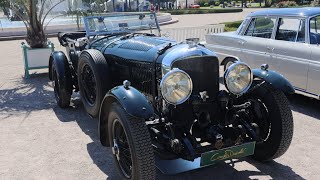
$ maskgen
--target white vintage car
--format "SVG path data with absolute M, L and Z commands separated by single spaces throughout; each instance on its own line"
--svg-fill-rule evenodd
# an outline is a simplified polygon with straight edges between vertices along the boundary
M 285 9 L 276 9 L 259 11 L 249 14 L 244 20 L 236 32 L 229 32 L 217 34 L 211 34 L 206 36 L 206 42 L 205 46 L 209 49 L 215 51 L 219 58 L 221 65 L 227 67 L 232 63 L 236 61 L 244 61 L 253 68 L 259 67 L 263 64 L 268 64 L 272 70 L 277 71 L 288 79 L 293 85 L 297 92 L 305 95 L 319 99 L 320 93 L 320 12 L 320 8 L 287 8 Z

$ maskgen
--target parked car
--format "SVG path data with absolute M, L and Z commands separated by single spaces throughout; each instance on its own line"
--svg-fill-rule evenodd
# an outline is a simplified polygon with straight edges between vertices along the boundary
M 200 8 L 200 5 L 196 4 L 192 4 L 188 7 L 194 9 Z
M 320 72 L 320 8 L 283 8 L 279 9 L 264 10 L 249 14 L 244 20 L 236 32 L 229 32 L 217 34 L 206 35 L 207 48 L 216 52 L 219 58 L 221 64 L 227 67 L 233 62 L 240 61 L 246 62 L 251 68 L 256 68 L 263 64 L 268 64 L 270 68 L 278 72 L 287 78 L 293 85 L 297 92 L 305 95 L 319 99 L 320 91 L 320 80 L 319 82 Z
M 84 107 L 88 114 L 99 119 L 99 134 L 102 145 L 111 147 L 116 164 L 122 177 L 135 180 L 146 179 L 150 180 L 155 178 L 155 156 L 161 160 L 178 160 L 183 159 L 188 162 L 194 162 L 195 166 L 202 167 L 229 159 L 250 156 L 260 161 L 266 161 L 279 157 L 285 153 L 291 143 L 293 132 L 293 120 L 290 108 L 284 93 L 294 93 L 293 88 L 287 80 L 273 71 L 268 70 L 266 66 L 262 69 L 252 69 L 243 62 L 233 64 L 225 71 L 224 80 L 228 90 L 219 90 L 219 63 L 215 53 L 198 44 L 198 39 L 194 38 L 189 39 L 184 42 L 178 42 L 160 37 L 160 30 L 155 13 L 131 13 L 84 17 L 86 32 L 59 33 L 59 40 L 62 46 L 66 47 L 67 56 L 61 51 L 52 52 L 49 62 L 49 77 L 53 82 L 55 97 L 58 105 L 62 108 L 69 107 L 71 94 L 79 90 Z M 168 170 L 182 169 L 176 166 Z

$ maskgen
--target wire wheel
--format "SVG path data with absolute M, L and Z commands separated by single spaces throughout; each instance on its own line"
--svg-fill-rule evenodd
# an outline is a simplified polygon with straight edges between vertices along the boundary
M 264 141 L 268 141 L 267 140 L 269 137 L 271 129 L 271 123 L 269 117 L 269 112 L 267 106 L 263 103 L 261 99 L 260 99 L 253 100 L 254 106 L 254 108 L 255 106 L 258 112 L 259 110 L 259 116 L 256 117 L 254 123 L 256 123 L 259 127 L 259 135 L 262 141 L 262 142 L 258 142 L 256 143 L 261 143 Z
M 55 97 L 57 100 L 58 102 L 60 99 L 60 94 L 59 96 L 60 92 L 60 88 L 58 79 L 56 70 L 53 66 L 53 73 L 52 71 L 53 75 L 53 79 L 54 83 L 53 81 L 54 85 L 53 83 L 54 87 L 54 93 Z
M 59 79 L 58 73 L 56 69 L 55 65 L 53 65 L 51 70 L 52 74 L 53 85 L 55 98 L 59 107 L 64 108 L 69 107 L 70 103 L 71 96 L 72 92 L 71 84 L 72 84 L 70 76 L 69 77 L 67 73 L 66 75 L 63 79 Z
M 84 97 L 90 105 L 93 105 L 95 103 L 96 99 L 96 90 L 97 90 L 96 86 L 96 82 L 94 74 L 92 70 L 88 64 L 85 64 L 83 67 L 81 72 L 82 74 L 81 82 L 83 86 L 84 94 L 85 95 Z
M 127 136 L 124 130 L 122 123 L 117 119 L 115 119 L 113 123 L 112 129 L 113 131 L 113 145 L 112 149 L 113 153 L 115 156 L 120 169 L 125 177 L 129 179 L 132 175 L 132 161 L 131 152 L 128 141 Z

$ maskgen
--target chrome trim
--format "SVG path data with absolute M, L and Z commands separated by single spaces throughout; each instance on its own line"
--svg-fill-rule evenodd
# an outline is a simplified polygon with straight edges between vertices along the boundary
M 238 96 L 240 96 L 247 92 L 251 86 L 251 85 L 253 81 L 253 74 L 251 69 L 246 63 L 242 62 L 237 62 L 235 63 L 228 67 L 229 68 L 225 71 L 224 76 L 224 82 L 225 86 L 229 92 Z M 229 74 L 231 70 L 232 70 L 237 66 L 239 65 L 243 65 L 247 66 L 250 72 L 250 82 L 245 89 L 241 92 L 237 93 L 230 91 L 226 82 L 226 78 Z
M 162 61 L 162 77 L 172 69 L 172 65 L 175 61 L 183 59 L 188 57 L 197 56 L 208 56 L 208 55 L 212 56 L 216 56 L 217 55 L 213 52 L 199 45 L 193 46 L 195 47 L 191 47 L 187 44 L 183 43 L 176 45 L 172 51 L 168 52 Z
M 188 100 L 191 95 L 193 88 L 193 83 L 191 77 L 184 71 L 177 68 L 174 68 L 174 69 L 168 72 L 162 79 L 160 83 L 160 86 L 161 94 L 164 100 L 168 103 L 174 105 L 178 105 L 183 103 L 187 100 Z M 190 82 L 191 86 L 191 87 L 187 96 L 178 102 L 177 103 L 173 103 L 167 100 L 165 96 L 163 94 L 163 84 L 166 78 L 167 78 L 171 75 L 175 73 L 181 73 L 187 76 Z
M 297 94 L 298 94 L 308 97 L 313 98 L 319 100 L 320 100 L 320 94 L 314 94 L 310 92 L 306 91 L 296 87 L 294 87 L 296 95 Z

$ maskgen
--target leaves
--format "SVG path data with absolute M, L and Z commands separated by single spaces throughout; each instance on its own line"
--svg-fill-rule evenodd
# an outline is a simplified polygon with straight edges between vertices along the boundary
M 27 36 L 26 40 L 30 47 L 35 48 L 39 48 L 47 46 L 47 39 L 44 31 L 46 26 L 44 26 L 45 20 L 54 7 L 55 7 L 66 0 L 60 0 L 55 4 L 50 0 L 12 0 L 10 5 L 9 0 L 0 0 L 0 7 L 11 8 L 14 13 L 22 20 L 26 27 L 27 31 Z

